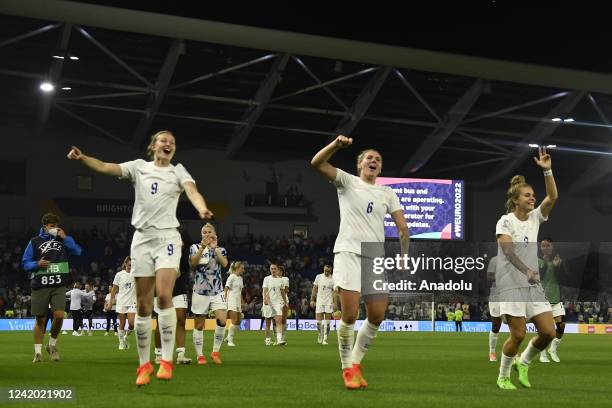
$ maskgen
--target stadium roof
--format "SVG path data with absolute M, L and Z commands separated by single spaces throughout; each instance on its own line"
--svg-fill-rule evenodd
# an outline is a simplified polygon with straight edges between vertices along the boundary
M 316 35 L 284 31 L 181 16 L 54 0 L 5 0 L 0 3 L 0 77 L 4 97 L 0 101 L 0 113 L 14 124 L 31 125 L 36 132 L 90 132 L 123 144 L 141 147 L 152 129 L 170 128 L 179 135 L 181 148 L 213 148 L 234 159 L 273 160 L 308 158 L 338 132 L 353 135 L 358 147 L 376 146 L 384 156 L 386 176 L 460 177 L 482 185 L 493 185 L 514 172 L 533 151 L 527 144 L 558 145 L 555 157 L 556 169 L 580 190 L 609 175 L 609 158 L 601 153 L 611 150 L 609 121 L 612 116 L 612 76 L 610 67 L 588 58 L 569 58 L 574 63 L 556 63 L 560 58 L 538 59 L 532 51 L 522 58 L 515 48 L 504 61 L 499 50 L 484 52 L 456 45 L 463 55 L 432 47 L 436 51 L 407 47 L 405 41 L 383 40 L 385 44 Z M 43 96 L 37 86 L 46 79 L 57 85 L 56 91 Z M 373 38 L 356 35 L 361 40 Z

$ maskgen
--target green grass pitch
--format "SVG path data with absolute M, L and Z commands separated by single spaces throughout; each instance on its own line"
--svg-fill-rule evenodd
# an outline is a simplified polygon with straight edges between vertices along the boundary
M 348 391 L 343 388 L 335 334 L 331 333 L 329 346 L 317 345 L 315 332 L 288 332 L 286 347 L 265 347 L 262 332 L 240 332 L 235 335 L 236 348 L 222 347 L 221 354 L 224 364 L 218 367 L 210 363 L 206 365 L 175 366 L 173 381 L 166 383 L 153 378 L 149 386 L 139 389 L 134 385 L 137 357 L 133 334 L 130 339 L 132 347 L 125 351 L 118 351 L 116 337 L 97 332 L 91 337 L 60 336 L 58 343 L 61 361 L 52 363 L 43 349 L 43 363 L 33 364 L 32 334 L 28 332 L 1 332 L 0 337 L 0 388 L 22 388 L 69 387 L 75 389 L 76 401 L 69 403 L 0 403 L 4 407 L 49 406 L 65 406 L 95 408 L 146 407 L 290 407 L 299 406 L 319 408 L 344 406 L 351 407 L 501 407 L 556 406 L 587 407 L 610 406 L 612 375 L 612 335 L 566 335 L 559 348 L 561 364 L 533 362 L 530 369 L 530 378 L 533 388 L 505 391 L 497 389 L 495 383 L 499 365 L 488 361 L 488 338 L 486 333 L 379 333 L 363 363 L 370 388 L 362 391 Z M 205 353 L 210 354 L 213 332 L 205 332 Z M 194 358 L 191 332 L 187 332 L 187 355 Z M 501 333 L 498 351 L 507 335 Z M 513 372 L 513 383 L 519 384 Z

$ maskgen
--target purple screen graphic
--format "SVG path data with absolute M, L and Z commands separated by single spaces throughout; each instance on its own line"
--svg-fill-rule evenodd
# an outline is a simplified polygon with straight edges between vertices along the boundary
M 399 197 L 410 231 L 411 239 L 465 240 L 464 224 L 464 206 L 465 188 L 463 180 L 426 179 L 404 178 L 392 178 L 378 177 L 376 184 L 390 186 Z M 387 214 L 385 220 L 385 237 L 390 238 L 398 238 L 397 230 L 391 216 Z

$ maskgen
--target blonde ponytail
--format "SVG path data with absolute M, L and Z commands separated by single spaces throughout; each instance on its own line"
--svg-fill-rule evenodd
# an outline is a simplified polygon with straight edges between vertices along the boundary
M 510 186 L 507 192 L 506 210 L 508 214 L 514 211 L 516 207 L 514 200 L 518 199 L 521 189 L 525 187 L 531 187 L 526 181 L 525 177 L 521 175 L 516 175 L 512 177 L 510 182 Z

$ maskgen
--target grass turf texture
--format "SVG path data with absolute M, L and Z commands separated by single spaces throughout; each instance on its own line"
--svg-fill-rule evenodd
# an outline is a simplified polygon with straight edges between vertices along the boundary
M 488 333 L 379 333 L 364 361 L 364 376 L 371 386 L 365 391 L 348 391 L 343 388 L 335 334 L 331 333 L 329 346 L 317 345 L 315 332 L 288 332 L 286 347 L 264 347 L 263 332 L 238 332 L 235 338 L 236 348 L 222 347 L 223 366 L 217 367 L 210 362 L 212 332 L 205 332 L 205 349 L 208 365 L 175 366 L 173 381 L 168 383 L 152 378 L 150 385 L 140 389 L 135 386 L 137 359 L 134 335 L 130 337 L 131 349 L 119 351 L 116 336 L 103 337 L 103 332 L 95 332 L 93 337 L 61 335 L 57 345 L 62 361 L 52 362 L 43 347 L 43 363 L 33 364 L 32 334 L 28 332 L 1 332 L 0 337 L 0 387 L 22 388 L 69 387 L 75 389 L 76 401 L 71 403 L 55 403 L 51 406 L 122 407 L 225 407 L 264 406 L 269 407 L 322 406 L 381 407 L 508 407 L 545 406 L 556 404 L 575 407 L 610 406 L 610 384 L 612 380 L 612 335 L 566 335 L 558 351 L 563 362 L 544 364 L 534 361 L 530 369 L 530 378 L 533 388 L 514 391 L 501 391 L 495 385 L 499 364 L 488 362 Z M 195 359 L 190 331 L 187 336 L 187 355 Z M 2 406 L 41 406 L 42 402 L 6 404 Z M 501 333 L 497 353 L 505 340 L 507 335 Z M 516 374 L 512 373 L 513 382 L 518 385 Z

